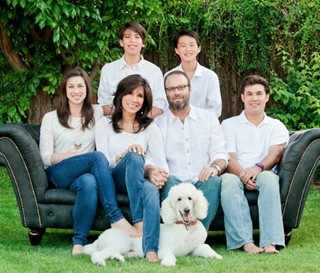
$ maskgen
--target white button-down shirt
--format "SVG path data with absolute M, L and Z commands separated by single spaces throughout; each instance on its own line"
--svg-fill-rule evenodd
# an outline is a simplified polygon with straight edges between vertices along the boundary
M 198 181 L 199 174 L 203 167 L 208 166 L 216 159 L 222 159 L 227 162 L 229 158 L 228 154 L 225 149 L 225 141 L 223 133 L 217 117 L 207 110 L 195 107 L 191 107 L 190 113 L 183 123 L 167 108 L 164 113 L 155 119 L 159 127 L 163 137 L 166 157 L 169 168 L 170 175 L 174 176 L 183 181 L 194 182 Z
M 133 74 L 139 74 L 148 81 L 152 91 L 153 99 L 153 106 L 162 110 L 167 106 L 167 101 L 164 89 L 163 74 L 159 67 L 148 61 L 143 59 L 142 55 L 141 60 L 138 64 L 131 66 L 127 65 L 123 55 L 123 57 L 113 62 L 104 65 L 101 71 L 100 82 L 98 90 L 98 102 L 101 106 L 106 105 L 113 106 L 113 99 L 119 82 L 126 77 Z
M 201 108 L 210 110 L 214 112 L 217 116 L 219 118 L 221 114 L 222 108 L 222 104 L 220 88 L 219 79 L 216 73 L 209 69 L 197 63 L 197 67 L 194 75 L 191 80 L 191 90 L 192 90 L 190 99 L 190 103 L 194 106 Z M 181 64 L 180 65 L 171 70 L 164 75 L 166 76 L 170 72 L 176 70 L 183 71 Z
M 289 135 L 288 131 L 283 123 L 266 115 L 264 119 L 257 127 L 248 121 L 243 111 L 240 115 L 227 119 L 222 122 L 222 128 L 226 138 L 227 146 L 227 151 L 230 153 L 236 153 L 238 162 L 243 168 L 248 168 L 261 161 L 268 153 L 269 147 L 273 145 L 286 144 L 289 139 Z

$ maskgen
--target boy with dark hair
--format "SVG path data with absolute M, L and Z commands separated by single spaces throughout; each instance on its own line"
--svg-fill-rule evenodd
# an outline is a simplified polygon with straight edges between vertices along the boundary
M 191 104 L 200 108 L 208 109 L 215 113 L 218 118 L 221 116 L 222 106 L 221 98 L 219 80 L 215 72 L 198 64 L 197 57 L 201 50 L 200 38 L 197 32 L 190 30 L 182 30 L 176 34 L 173 41 L 176 54 L 180 56 L 181 64 L 170 71 L 168 73 L 174 70 L 179 70 L 185 72 L 191 82 L 192 92 L 190 100 Z
M 118 83 L 124 78 L 129 75 L 135 74 L 139 74 L 148 81 L 152 90 L 153 100 L 153 107 L 149 115 L 149 117 L 153 118 L 161 114 L 167 104 L 163 84 L 163 74 L 159 67 L 144 59 L 141 53 L 146 44 L 146 32 L 143 26 L 137 22 L 128 22 L 120 29 L 119 34 L 120 45 L 124 51 L 124 55 L 119 59 L 113 62 L 105 64 L 102 69 L 101 72 L 100 82 L 98 90 L 98 103 L 103 107 L 104 115 L 110 115 L 113 110 L 113 99 Z

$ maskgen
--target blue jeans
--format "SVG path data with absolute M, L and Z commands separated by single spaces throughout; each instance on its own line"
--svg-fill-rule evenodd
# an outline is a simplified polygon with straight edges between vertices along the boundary
M 100 152 L 94 151 L 69 158 L 47 168 L 46 171 L 50 186 L 54 188 L 69 189 L 77 194 L 73 210 L 74 231 L 73 242 L 75 244 L 85 245 L 87 241 L 86 239 L 91 227 L 97 208 L 98 198 L 99 198 L 107 217 L 111 223 L 118 221 L 124 217 L 117 205 L 114 183 L 109 167 L 109 163 L 105 156 Z
M 221 179 L 217 176 L 213 176 L 215 177 L 210 177 L 207 181 L 203 182 L 198 181 L 194 184 L 196 188 L 202 191 L 209 204 L 207 217 L 205 219 L 201 220 L 207 231 L 216 214 L 219 205 L 220 199 L 221 183 Z M 170 176 L 161 191 L 161 201 L 163 201 L 168 195 L 170 188 L 181 183 L 181 180 L 174 176 Z
M 245 188 L 238 176 L 228 173 L 221 176 L 222 181 L 221 192 L 221 203 L 224 213 L 224 220 L 226 233 L 227 245 L 227 249 L 237 249 L 250 242 L 253 242 L 253 228 L 250 213 L 249 205 L 244 193 Z M 281 208 L 280 194 L 279 189 L 279 177 L 271 171 L 263 171 L 258 176 L 256 180 L 256 185 L 259 192 L 258 201 L 260 240 L 260 247 L 271 244 L 284 246 L 284 232 Z
M 143 250 L 145 254 L 151 251 L 157 252 L 158 248 L 160 228 L 160 196 L 159 191 L 155 185 L 148 180 L 144 178 L 144 166 L 145 160 L 143 156 L 133 152 L 129 152 L 125 156 L 114 168 L 112 171 L 112 175 L 114 179 L 117 193 L 128 194 L 133 223 L 135 223 L 143 221 Z

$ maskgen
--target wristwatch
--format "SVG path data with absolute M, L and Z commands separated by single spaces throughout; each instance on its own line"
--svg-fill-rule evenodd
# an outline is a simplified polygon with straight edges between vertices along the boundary
M 260 167 L 263 172 L 264 170 L 264 165 L 261 163 L 256 163 L 255 165 L 259 167 L 259 169 Z
M 217 164 L 212 164 L 211 167 L 217 170 L 217 175 L 219 176 L 220 175 L 222 170 L 221 169 Z

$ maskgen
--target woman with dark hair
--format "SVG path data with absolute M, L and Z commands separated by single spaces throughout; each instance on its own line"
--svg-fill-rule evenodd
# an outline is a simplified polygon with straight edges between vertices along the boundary
M 151 89 L 147 81 L 139 75 L 136 74 L 128 76 L 119 82 L 113 102 L 114 110 L 111 117 L 104 116 L 97 122 L 95 132 L 96 146 L 98 150 L 104 153 L 109 161 L 110 166 L 115 183 L 116 191 L 128 194 L 133 225 L 138 231 L 143 233 L 143 248 L 147 261 L 156 262 L 159 260 L 157 255 L 160 224 L 160 208 L 159 189 L 163 186 L 167 179 L 168 175 L 168 167 L 165 158 L 162 139 L 158 126 L 147 116 L 152 108 L 152 96 Z
M 83 252 L 83 247 L 86 243 L 86 238 L 93 222 L 97 207 L 98 199 L 99 198 L 112 227 L 119 228 L 131 236 L 139 236 L 139 234 L 125 219 L 117 205 L 116 201 L 114 184 L 106 157 L 100 152 L 95 151 L 94 134 L 94 129 L 95 121 L 103 115 L 102 107 L 96 105 L 92 105 L 92 99 L 91 86 L 89 78 L 85 71 L 77 67 L 68 70 L 63 76 L 60 89 L 59 98 L 59 103 L 57 109 L 46 114 L 43 118 L 41 126 L 40 139 L 40 151 L 48 179 L 50 187 L 57 188 L 68 189 L 76 193 L 76 198 L 73 210 L 74 231 L 72 256 Z

